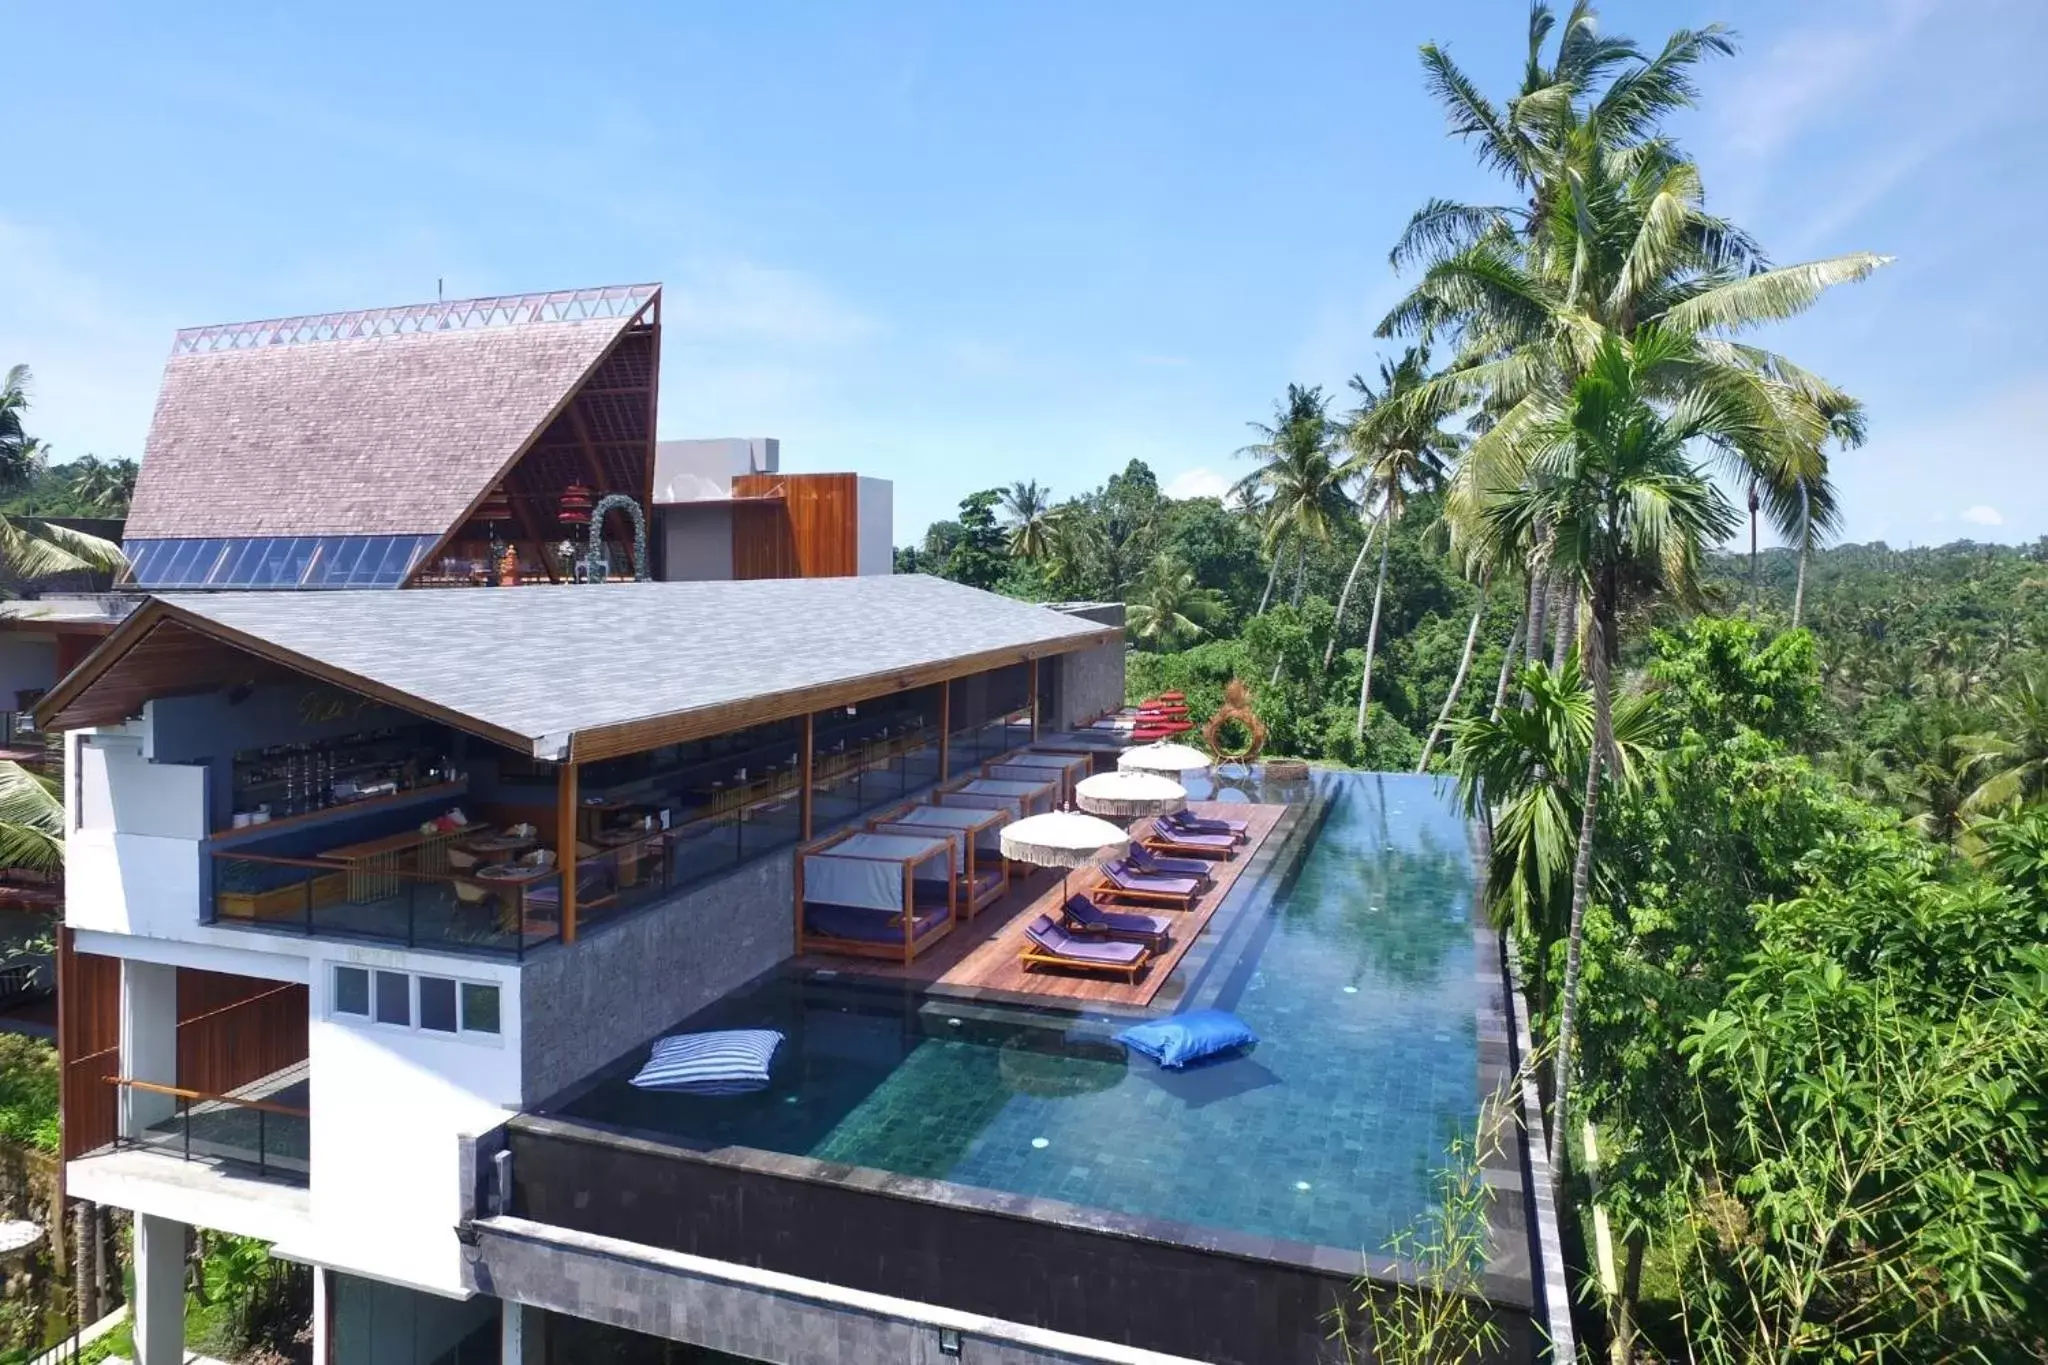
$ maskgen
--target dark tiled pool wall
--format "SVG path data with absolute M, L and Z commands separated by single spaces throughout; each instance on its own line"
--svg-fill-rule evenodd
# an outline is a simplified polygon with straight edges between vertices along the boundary
M 536 955 L 521 972 L 523 1097 L 535 1104 L 635 1048 L 677 1020 L 774 967 L 793 953 L 793 859 L 783 852 L 739 867 L 731 875 L 596 929 L 565 950 Z
M 1310 1365 L 1330 1358 L 1326 1316 L 1351 1286 L 1357 1259 L 1320 1268 L 1205 1246 L 1197 1233 L 1174 1242 L 1134 1235 L 1111 1218 L 1087 1227 L 1081 1210 L 1023 1197 L 999 1197 L 1003 1207 L 973 1208 L 931 1200 L 933 1182 L 861 1171 L 859 1184 L 807 1178 L 770 1168 L 799 1160 L 754 1153 L 746 1166 L 546 1120 L 522 1118 L 511 1124 L 515 1216 L 560 1228 L 754 1267 L 1101 1340 L 1231 1365 Z M 1496 1309 L 1509 1344 L 1499 1360 L 1528 1360 L 1530 1330 L 1525 1312 Z

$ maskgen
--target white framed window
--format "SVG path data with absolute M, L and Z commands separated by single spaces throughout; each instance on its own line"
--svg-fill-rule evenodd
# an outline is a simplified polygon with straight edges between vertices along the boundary
M 502 1034 L 499 984 L 336 963 L 331 967 L 329 1012 L 332 1017 L 349 1022 L 480 1041 L 496 1041 Z

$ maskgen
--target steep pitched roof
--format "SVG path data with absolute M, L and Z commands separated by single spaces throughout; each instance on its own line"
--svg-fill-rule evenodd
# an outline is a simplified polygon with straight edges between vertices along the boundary
M 506 299 L 476 300 L 181 331 L 163 379 L 125 532 L 129 538 L 444 533 L 566 403 L 655 295 L 656 285 Z
M 845 578 L 619 583 L 595 586 L 370 593 L 238 593 L 160 595 L 45 699 L 38 718 L 68 726 L 100 722 L 96 688 L 118 697 L 116 712 L 143 694 L 124 673 L 152 673 L 145 662 L 124 670 L 123 655 L 148 653 L 151 630 L 184 629 L 551 759 L 568 749 L 578 759 L 598 758 L 743 726 L 1118 639 L 1121 630 L 937 578 L 899 575 Z M 166 654 L 196 646 L 176 638 L 159 642 Z M 156 681 L 190 682 L 173 670 Z

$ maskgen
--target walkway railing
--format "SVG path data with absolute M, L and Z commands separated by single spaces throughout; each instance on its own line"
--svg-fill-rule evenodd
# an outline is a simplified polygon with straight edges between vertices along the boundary
M 105 1079 L 119 1090 L 172 1098 L 176 1106 L 171 1117 L 147 1126 L 143 1136 L 116 1136 L 115 1149 L 135 1147 L 178 1155 L 182 1160 L 227 1161 L 254 1165 L 260 1177 L 277 1177 L 304 1184 L 308 1176 L 309 1110 L 266 1100 L 243 1098 L 116 1076 Z M 200 1127 L 195 1136 L 195 1117 Z

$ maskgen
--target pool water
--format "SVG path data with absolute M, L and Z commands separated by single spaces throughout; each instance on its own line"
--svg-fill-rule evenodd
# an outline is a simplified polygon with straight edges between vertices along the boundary
M 698 1013 L 683 1028 L 774 1027 L 787 1034 L 770 1089 L 746 1096 L 698 1097 L 635 1090 L 624 1081 L 642 1057 L 601 1077 L 555 1112 L 704 1147 L 751 1147 L 1302 1243 L 1375 1251 L 1426 1211 L 1447 1143 L 1471 1130 L 1477 1114 L 1476 969 L 1471 917 L 1474 877 L 1468 834 L 1447 787 L 1431 777 L 1317 772 L 1310 781 L 1255 795 L 1304 806 L 1301 834 L 1265 874 L 1243 876 L 1206 932 L 1216 948 L 1191 954 L 1161 997 L 1236 1011 L 1262 1038 L 1251 1053 L 1173 1074 L 1107 1040 L 1129 1019 L 973 1004 L 820 977 L 773 976 Z

